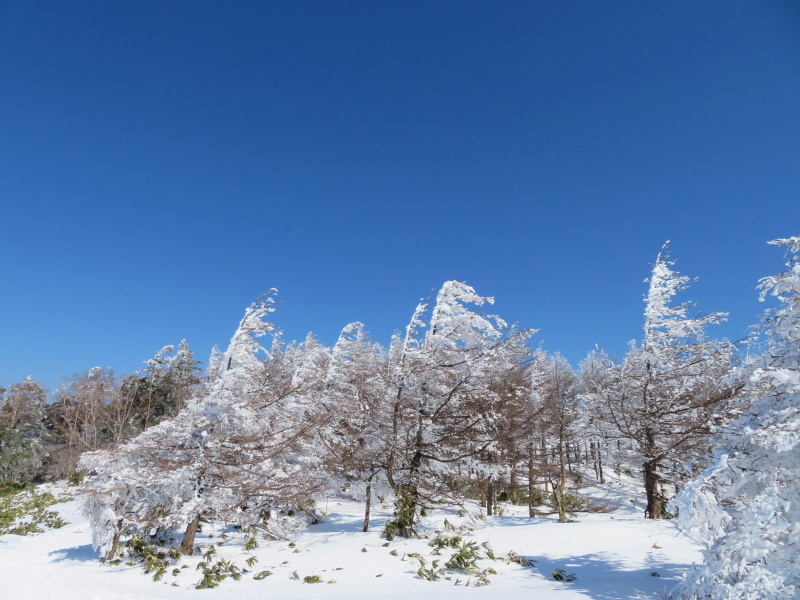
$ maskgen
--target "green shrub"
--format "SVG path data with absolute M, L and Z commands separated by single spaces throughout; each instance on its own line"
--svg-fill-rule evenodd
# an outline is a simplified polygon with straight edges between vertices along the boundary
M 394 518 L 387 521 L 383 531 L 383 535 L 387 540 L 391 540 L 396 536 L 408 538 L 414 536 L 413 523 L 415 515 L 416 505 L 415 501 L 409 494 L 401 493 L 397 498 L 395 502 Z
M 29 535 L 42 532 L 46 528 L 60 528 L 68 524 L 59 515 L 56 511 L 46 510 L 56 504 L 69 501 L 69 498 L 57 498 L 48 492 L 38 493 L 34 491 L 22 491 L 18 489 L 14 493 L 11 487 L 7 487 L 4 495 L 0 496 L 0 534 Z
M 82 484 L 86 476 L 86 472 L 78 470 L 80 471 L 75 471 L 70 474 L 68 478 L 68 485 L 73 486 L 77 486 Z
M 584 512 L 589 511 L 593 503 L 589 499 L 574 493 L 569 492 L 565 492 L 562 497 L 565 509 L 567 513 Z

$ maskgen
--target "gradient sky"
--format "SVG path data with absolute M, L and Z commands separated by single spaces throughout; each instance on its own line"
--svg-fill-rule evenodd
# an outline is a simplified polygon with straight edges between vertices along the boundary
M 375 339 L 387 344 L 393 330 L 405 327 L 418 301 L 449 279 L 463 280 L 498 300 L 493 310 L 509 321 L 541 330 L 533 340 L 577 363 L 596 344 L 619 356 L 641 332 L 645 278 L 663 243 L 669 239 L 679 272 L 701 279 L 683 296 L 704 312 L 729 311 L 731 320 L 714 334 L 739 339 L 762 311 L 754 288 L 759 278 L 782 270 L 782 253 L 765 241 L 800 234 L 800 5 L 794 1 L 374 1 L 269 2 L 0 0 L 0 386 L 31 375 L 52 388 L 60 378 L 100 365 L 131 373 L 163 346 L 185 339 L 204 362 L 213 344 L 226 345 L 247 305 L 266 288 L 278 287 L 282 302 L 274 318 L 289 340 L 313 331 L 328 345 L 348 321 L 363 320 Z

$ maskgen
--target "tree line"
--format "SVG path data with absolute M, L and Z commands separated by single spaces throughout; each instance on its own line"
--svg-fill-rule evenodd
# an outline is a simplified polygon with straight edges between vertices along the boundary
M 113 447 L 131 438 L 149 426 L 177 414 L 183 408 L 201 380 L 201 369 L 184 339 L 176 348 L 167 345 L 146 363 L 146 368 L 131 376 L 117 377 L 112 370 L 96 367 L 62 381 L 49 401 L 46 391 L 31 376 L 6 388 L 0 387 L 0 485 L 16 487 L 68 477 L 76 473 L 79 458 L 84 452 Z
M 705 331 L 725 315 L 690 316 L 690 307 L 674 299 L 688 284 L 664 252 L 658 256 L 649 281 L 643 338 L 619 361 L 598 350 L 591 353 L 576 372 L 562 356 L 531 348 L 532 329 L 519 329 L 483 309 L 494 301 L 457 280 L 445 283 L 434 300 L 418 305 L 405 329 L 395 334 L 387 348 L 372 340 L 361 323 L 347 324 L 333 348 L 324 347 L 311 334 L 301 343 L 285 343 L 270 316 L 275 309 L 273 289 L 250 305 L 226 352 L 213 354 L 206 377 L 183 410 L 122 444 L 82 455 L 81 467 L 92 473 L 90 511 L 97 521 L 98 543 L 109 557 L 117 551 L 120 532 L 143 528 L 184 528 L 182 551 L 192 552 L 193 535 L 201 519 L 216 518 L 283 536 L 301 515 L 314 518 L 307 501 L 324 490 L 348 490 L 364 499 L 366 529 L 373 495 L 394 495 L 395 515 L 383 528 L 386 536 L 415 536 L 419 514 L 441 502 L 480 497 L 490 515 L 499 497 L 528 503 L 531 516 L 547 494 L 561 519 L 566 521 L 574 501 L 569 492 L 570 479 L 589 469 L 602 481 L 610 469 L 640 476 L 647 495 L 647 518 L 670 517 L 666 501 L 693 473 L 685 465 L 701 468 L 716 429 L 733 420 L 743 405 L 736 350 L 729 341 L 709 339 Z
M 97 545 L 107 559 L 119 553 L 121 537 L 144 531 L 181 531 L 180 552 L 192 554 L 195 533 L 202 519 L 216 519 L 281 538 L 316 518 L 311 498 L 323 492 L 346 492 L 364 500 L 364 529 L 369 528 L 371 502 L 375 496 L 395 498 L 394 516 L 383 526 L 386 537 L 416 535 L 420 514 L 442 503 L 478 497 L 491 515 L 499 498 L 527 503 L 532 517 L 546 495 L 561 521 L 567 520 L 576 500 L 569 492 L 570 482 L 591 473 L 602 483 L 611 471 L 639 477 L 647 499 L 645 518 L 674 517 L 670 498 L 705 468 L 732 428 L 765 394 L 770 382 L 753 377 L 764 358 L 744 361 L 734 342 L 709 336 L 709 329 L 727 316 L 721 312 L 696 316 L 693 307 L 677 298 L 691 280 L 676 271 L 665 247 L 654 262 L 645 302 L 643 334 L 620 360 L 594 349 L 575 370 L 560 354 L 532 348 L 533 329 L 520 329 L 483 310 L 494 302 L 463 282 L 447 281 L 433 300 L 418 305 L 404 330 L 396 332 L 388 347 L 373 341 L 361 322 L 345 326 L 333 348 L 324 346 L 311 334 L 300 343 L 284 341 L 271 316 L 275 309 L 275 290 L 263 294 L 248 308 L 225 353 L 215 350 L 202 377 L 187 345 L 162 350 L 140 374 L 117 381 L 109 371 L 95 369 L 59 387 L 54 404 L 46 404 L 43 391 L 31 380 L 11 386 L 2 403 L 2 476 L 6 481 L 61 476 L 78 467 L 88 474 L 84 499 Z

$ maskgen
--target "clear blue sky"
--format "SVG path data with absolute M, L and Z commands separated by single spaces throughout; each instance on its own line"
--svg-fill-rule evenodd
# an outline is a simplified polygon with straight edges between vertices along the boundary
M 163 346 L 185 338 L 203 361 L 215 342 L 225 347 L 247 304 L 264 289 L 278 287 L 283 301 L 274 319 L 292 340 L 313 331 L 329 345 L 345 323 L 360 319 L 381 343 L 405 325 L 418 301 L 449 279 L 463 280 L 496 299 L 495 309 L 504 319 L 541 330 L 534 340 L 576 363 L 596 344 L 620 356 L 628 340 L 640 336 L 646 276 L 663 242 L 669 238 L 681 273 L 701 277 L 686 296 L 702 310 L 732 313 L 719 335 L 740 338 L 761 312 L 754 288 L 759 278 L 782 269 L 781 253 L 764 242 L 800 233 L 800 5 L 794 1 L 372 1 L 270 1 L 0 1 L 0 386 L 32 375 L 52 388 L 59 378 L 100 365 L 131 373 Z

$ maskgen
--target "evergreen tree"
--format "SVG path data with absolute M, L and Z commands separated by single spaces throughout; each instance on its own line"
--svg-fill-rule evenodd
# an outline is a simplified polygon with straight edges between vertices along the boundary
M 326 482 L 314 442 L 325 412 L 319 412 L 319 381 L 314 363 L 319 354 L 316 347 L 287 348 L 278 342 L 276 327 L 265 319 L 274 309 L 273 290 L 249 306 L 222 360 L 220 373 L 203 394 L 197 394 L 177 416 L 155 425 L 113 451 L 85 453 L 80 464 L 96 474 L 85 484 L 84 509 L 92 525 L 95 543 L 108 558 L 117 551 L 120 532 L 129 527 L 133 530 L 186 527 L 180 551 L 190 554 L 201 517 L 223 518 L 233 523 L 273 530 L 290 526 L 279 511 L 297 508 Z M 257 339 L 270 333 L 275 338 L 268 352 Z
M 532 461 L 537 457 L 536 446 L 540 448 L 537 464 L 528 468 L 531 474 L 535 470 L 546 477 L 551 486 L 560 521 L 567 521 L 567 511 L 564 499 L 566 491 L 570 444 L 576 444 L 579 402 L 578 391 L 579 379 L 567 361 L 559 354 L 551 355 L 539 349 L 535 354 L 528 370 L 530 379 L 532 407 L 536 416 L 532 421 L 530 440 L 531 445 L 530 456 Z
M 706 545 L 704 553 L 705 565 L 693 573 L 674 595 L 679 597 L 709 600 L 786 600 L 797 598 L 800 593 L 800 564 L 797 559 L 800 540 L 800 237 L 774 240 L 770 243 L 787 247 L 787 268 L 783 273 L 760 280 L 761 300 L 769 293 L 780 301 L 780 307 L 767 311 L 764 325 L 769 341 L 768 349 L 753 373 L 748 386 L 762 397 L 726 434 L 727 443 L 716 451 L 711 466 L 684 488 L 676 503 L 679 508 L 683 528 Z
M 6 396 L 0 387 L 0 483 L 6 483 L 22 485 L 42 476 L 44 462 L 48 456 L 49 433 L 46 426 L 46 393 L 33 378 L 28 377 L 23 382 L 12 384 Z
M 388 491 L 385 473 L 388 451 L 382 432 L 381 412 L 386 394 L 386 380 L 384 376 L 386 355 L 380 345 L 371 341 L 361 322 L 347 324 L 342 331 L 333 349 L 326 384 L 326 398 L 334 416 L 324 437 L 328 452 L 327 465 L 331 472 L 342 479 L 351 496 L 365 499 L 365 516 L 363 530 L 367 531 L 369 527 L 372 494 L 384 494 Z
M 177 350 L 171 344 L 160 349 L 154 357 L 146 361 L 146 368 L 124 380 L 119 398 L 119 405 L 113 408 L 118 412 L 128 413 L 119 420 L 124 422 L 128 432 L 127 437 L 178 413 L 185 405 L 199 383 L 200 362 L 195 360 L 186 340 L 181 340 Z
M 467 459 L 495 450 L 503 420 L 501 407 L 504 399 L 495 386 L 495 379 L 503 370 L 519 368 L 519 340 L 527 338 L 533 331 L 514 332 L 499 316 L 478 313 L 472 308 L 494 303 L 492 298 L 479 296 L 472 287 L 460 282 L 448 281 L 443 286 L 430 313 L 426 304 L 420 304 L 412 317 L 401 346 L 398 339 L 390 351 L 392 388 L 388 390 L 391 446 L 387 475 L 398 497 L 396 519 L 387 525 L 386 535 L 414 536 L 414 524 L 419 509 L 439 499 Z
M 622 362 L 616 363 L 603 354 L 595 355 L 594 371 L 596 376 L 601 361 L 606 373 L 597 379 L 584 379 L 588 400 L 597 417 L 609 425 L 616 436 L 630 443 L 642 469 L 647 500 L 646 517 L 653 518 L 667 517 L 665 484 L 674 484 L 678 468 L 704 452 L 702 442 L 727 416 L 726 405 L 737 387 L 723 387 L 722 382 L 730 370 L 733 353 L 732 345 L 726 341 L 708 340 L 705 335 L 706 326 L 722 321 L 726 315 L 720 312 L 691 318 L 688 313 L 692 307 L 689 303 L 673 304 L 674 296 L 688 287 L 689 278 L 675 273 L 666 253 L 662 251 L 654 265 L 646 298 L 644 337 L 640 345 L 633 344 Z

